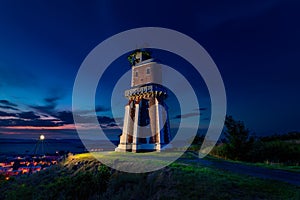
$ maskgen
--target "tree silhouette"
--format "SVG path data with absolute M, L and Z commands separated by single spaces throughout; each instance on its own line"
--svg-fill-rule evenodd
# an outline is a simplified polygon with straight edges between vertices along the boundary
M 246 160 L 248 156 L 247 155 L 252 146 L 253 142 L 254 139 L 249 137 L 249 129 L 247 129 L 242 121 L 238 121 L 234 120 L 232 116 L 226 116 L 225 124 L 226 130 L 224 133 L 226 138 L 225 150 L 226 154 L 229 159 L 238 160 Z

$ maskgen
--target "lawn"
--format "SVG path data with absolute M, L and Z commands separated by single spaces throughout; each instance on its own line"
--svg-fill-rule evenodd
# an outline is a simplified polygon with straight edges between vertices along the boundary
M 152 172 L 138 174 L 121 172 L 107 167 L 94 158 L 91 154 L 81 154 L 70 156 L 67 160 L 52 168 L 39 173 L 24 177 L 20 177 L 7 181 L 1 180 L 0 193 L 0 199 L 106 199 L 300 199 L 299 187 L 276 181 L 270 181 L 223 171 L 210 167 L 206 167 L 196 162 L 192 162 L 195 157 L 187 152 L 181 159 L 162 169 Z M 124 162 L 127 158 L 125 154 L 119 153 L 109 153 L 105 155 L 100 153 L 95 155 L 112 162 L 117 158 Z M 164 162 L 164 159 L 156 159 L 151 164 Z M 183 160 L 191 160 L 191 162 L 180 162 Z M 127 157 L 133 157 L 129 153 Z M 130 161 L 124 164 L 129 165 Z M 153 154 L 149 154 L 149 157 L 153 156 Z M 146 156 L 141 154 L 142 157 Z

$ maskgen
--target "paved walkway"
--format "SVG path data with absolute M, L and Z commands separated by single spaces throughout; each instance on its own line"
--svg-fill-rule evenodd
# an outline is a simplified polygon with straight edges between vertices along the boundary
M 186 163 L 190 163 L 195 162 L 200 164 L 200 165 L 212 167 L 219 169 L 219 170 L 228 171 L 235 173 L 251 176 L 264 179 L 270 179 L 284 182 L 299 186 L 300 186 L 300 173 L 285 171 L 286 170 L 272 169 L 262 167 L 246 165 L 238 163 L 234 163 L 227 161 L 223 160 L 205 159 L 200 159 L 198 158 L 194 160 L 184 159 L 179 159 L 183 162 Z

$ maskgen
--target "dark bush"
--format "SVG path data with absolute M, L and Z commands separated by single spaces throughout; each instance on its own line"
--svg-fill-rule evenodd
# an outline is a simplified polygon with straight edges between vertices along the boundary
M 225 134 L 225 142 L 215 147 L 211 152 L 212 155 L 223 158 L 228 159 L 245 161 L 252 162 L 262 162 L 281 163 L 289 165 L 299 165 L 300 159 L 300 145 L 296 142 L 300 137 L 299 132 L 292 132 L 285 135 L 277 135 L 258 138 L 255 141 L 253 137 L 249 137 L 249 130 L 244 126 L 243 122 L 234 120 L 231 116 L 226 117 L 225 126 L 226 127 Z

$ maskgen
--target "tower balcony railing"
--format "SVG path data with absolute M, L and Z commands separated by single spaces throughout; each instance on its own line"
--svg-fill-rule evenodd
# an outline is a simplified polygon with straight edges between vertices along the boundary
M 148 84 L 141 86 L 130 89 L 125 91 L 125 97 L 127 97 L 139 95 L 147 93 L 156 92 L 161 92 L 165 94 L 167 93 L 167 91 L 165 87 L 164 86 L 152 83 L 151 83 L 149 84 Z

